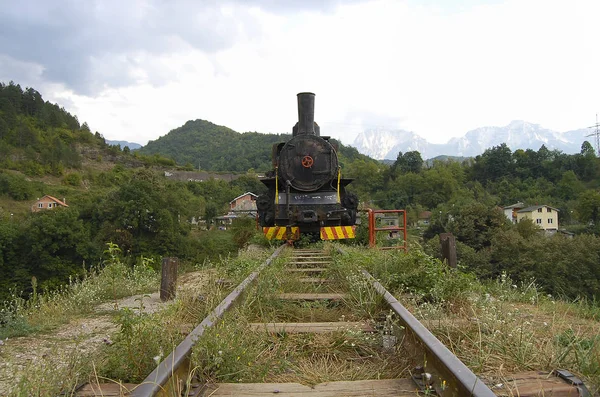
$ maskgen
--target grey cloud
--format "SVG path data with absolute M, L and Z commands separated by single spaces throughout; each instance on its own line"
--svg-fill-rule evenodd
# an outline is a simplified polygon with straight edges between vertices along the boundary
M 232 1 L 240 4 L 256 6 L 266 11 L 277 13 L 291 13 L 299 11 L 306 11 L 329 12 L 333 11 L 338 6 L 344 4 L 348 4 L 364 2 L 369 0 L 288 0 L 284 1 L 278 0 L 234 0 Z
M 199 3 L 193 1 L 173 2 L 157 0 L 121 1 L 98 0 L 94 1 L 80 1 L 76 0 L 56 1 L 37 0 L 23 3 L 6 2 L 0 10 L 0 54 L 18 61 L 38 64 L 43 67 L 42 78 L 50 81 L 63 83 L 79 93 L 92 95 L 104 85 L 117 87 L 135 83 L 134 77 L 128 72 L 136 62 L 126 55 L 138 51 L 153 54 L 169 53 L 188 46 L 210 53 L 229 48 L 244 31 L 256 32 L 257 27 L 250 14 L 236 9 L 232 15 L 223 14 L 219 3 L 213 1 Z
M 254 37 L 261 34 L 261 25 L 249 10 L 254 6 L 271 13 L 286 14 L 302 11 L 329 12 L 340 4 L 359 0 L 229 0 L 225 1 L 213 0 L 196 1 L 138 0 L 127 1 L 115 0 L 33 0 L 25 2 L 6 1 L 0 9 L 0 55 L 18 62 L 41 65 L 41 77 L 43 81 L 62 83 L 80 94 L 93 95 L 105 86 L 118 87 L 135 84 L 136 80 L 131 71 L 136 65 L 135 53 L 168 54 L 191 47 L 209 54 L 232 47 L 240 37 Z M 157 85 L 169 82 L 150 76 L 150 83 Z M 7 75 L 10 71 L 0 69 L 0 75 Z M 223 7 L 234 6 L 227 12 L 223 12 Z M 18 72 L 13 79 L 20 77 Z

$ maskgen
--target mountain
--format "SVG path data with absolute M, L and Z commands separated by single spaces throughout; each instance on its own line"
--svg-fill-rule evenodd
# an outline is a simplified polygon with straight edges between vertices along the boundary
M 378 128 L 369 130 L 359 134 L 356 138 L 353 145 L 358 151 L 376 159 L 396 159 L 399 149 L 399 144 L 404 148 L 399 150 L 404 152 L 411 151 L 418 151 L 422 153 L 427 150 L 430 144 L 424 139 L 413 132 L 402 130 L 383 130 Z
M 220 171 L 245 172 L 251 169 L 258 171 L 266 171 L 271 169 L 271 156 L 273 144 L 288 141 L 292 136 L 288 134 L 266 134 L 254 132 L 239 133 L 227 127 L 216 125 L 208 121 L 198 119 L 188 121 L 182 126 L 171 131 L 167 134 L 139 149 L 140 154 L 152 155 L 157 154 L 171 157 L 180 165 L 190 165 L 194 168 L 210 171 Z M 360 153 L 356 149 L 342 144 L 332 139 L 331 143 L 338 146 L 338 152 L 342 166 L 355 160 L 375 161 Z
M 126 146 L 130 148 L 128 149 L 134 150 L 139 149 L 143 146 L 141 144 L 125 141 L 110 140 L 106 140 L 106 143 L 110 145 L 120 145 L 121 148 L 124 148 Z
M 415 133 L 402 130 L 368 130 L 358 135 L 353 144 L 359 152 L 377 159 L 396 159 L 399 152 L 418 150 L 423 158 L 431 158 L 442 155 L 472 157 L 483 153 L 486 149 L 505 143 L 513 150 L 522 149 L 530 149 L 537 150 L 543 145 L 552 150 L 557 149 L 569 154 L 578 153 L 584 140 L 592 140 L 585 137 L 591 132 L 587 129 L 574 130 L 561 133 L 544 128 L 537 124 L 529 123 L 525 121 L 513 121 L 504 127 L 482 127 L 469 131 L 461 138 L 452 138 L 445 144 L 436 144 L 430 143 Z

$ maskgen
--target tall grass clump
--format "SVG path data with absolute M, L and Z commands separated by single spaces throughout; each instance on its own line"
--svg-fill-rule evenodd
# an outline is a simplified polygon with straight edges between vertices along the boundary
M 154 313 L 144 313 L 144 299 L 140 298 L 138 309 L 120 308 L 115 314 L 115 321 L 119 328 L 110 342 L 104 346 L 100 354 L 102 363 L 98 366 L 98 374 L 103 377 L 126 382 L 140 382 L 184 339 L 185 335 L 201 322 L 221 301 L 233 288 L 229 283 L 222 282 L 226 277 L 244 278 L 265 260 L 268 253 L 261 251 L 245 251 L 235 258 L 222 258 L 216 265 L 206 261 L 201 268 L 214 267 L 216 272 L 209 272 L 210 276 L 203 286 L 179 289 L 175 300 L 169 305 Z
M 338 261 L 353 263 L 355 269 L 363 268 L 368 271 L 377 279 L 395 296 L 408 293 L 422 301 L 435 302 L 447 302 L 457 304 L 467 300 L 470 295 L 482 291 L 474 275 L 465 272 L 460 268 L 454 269 L 450 268 L 439 260 L 424 253 L 418 246 L 413 246 L 408 252 L 392 250 L 357 250 L 350 247 L 344 248 L 348 255 L 336 255 Z
M 152 259 L 143 257 L 132 267 L 125 265 L 120 256 L 120 249 L 115 244 L 109 243 L 105 252 L 106 260 L 97 267 L 86 271 L 82 278 L 70 278 L 69 283 L 53 290 L 47 290 L 39 293 L 37 287 L 37 279 L 32 278 L 32 293 L 27 300 L 13 291 L 9 300 L 3 302 L 0 306 L 0 338 L 23 336 L 38 330 L 47 330 L 69 321 L 72 317 L 92 312 L 97 305 L 103 302 L 112 301 L 116 303 L 119 298 L 145 292 L 149 292 L 158 288 L 158 274 L 152 269 Z

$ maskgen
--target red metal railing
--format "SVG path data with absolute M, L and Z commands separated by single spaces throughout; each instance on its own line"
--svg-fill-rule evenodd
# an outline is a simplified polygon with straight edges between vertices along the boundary
M 369 245 L 371 248 L 376 247 L 376 238 L 377 232 L 381 232 L 384 231 L 389 233 L 402 232 L 403 241 L 401 245 L 383 247 L 380 249 L 400 249 L 407 250 L 407 240 L 406 217 L 406 210 L 377 210 L 367 209 L 369 226 Z M 377 227 L 376 224 L 376 214 L 391 214 L 396 214 L 402 218 L 402 225 Z

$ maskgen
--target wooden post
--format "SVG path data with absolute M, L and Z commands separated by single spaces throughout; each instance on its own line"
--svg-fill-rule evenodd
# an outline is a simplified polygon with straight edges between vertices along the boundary
M 162 260 L 162 271 L 161 278 L 160 297 L 161 301 L 165 301 L 170 300 L 174 298 L 176 293 L 177 277 L 179 259 L 175 257 L 164 257 Z
M 457 264 L 456 241 L 454 236 L 450 233 L 442 233 L 439 235 L 440 239 L 442 256 L 442 260 L 448 264 L 451 268 L 456 268 Z

